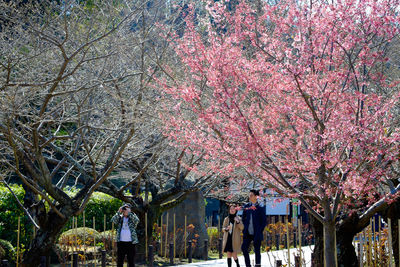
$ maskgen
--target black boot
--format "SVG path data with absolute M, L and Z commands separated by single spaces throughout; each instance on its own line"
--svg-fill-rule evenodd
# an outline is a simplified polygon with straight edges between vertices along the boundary
M 232 265 L 232 259 L 231 258 L 227 258 L 228 267 L 231 267 Z
M 239 260 L 237 259 L 235 260 L 234 260 L 236 264 L 237 267 L 240 267 L 239 262 Z

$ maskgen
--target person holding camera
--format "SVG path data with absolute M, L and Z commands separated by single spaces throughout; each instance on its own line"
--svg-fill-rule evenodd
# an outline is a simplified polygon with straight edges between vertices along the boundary
M 237 255 L 241 249 L 241 231 L 243 230 L 244 226 L 239 216 L 237 216 L 237 212 L 236 205 L 232 204 L 229 208 L 229 215 L 224 219 L 223 224 L 223 229 L 224 233 L 223 238 L 223 251 L 227 253 L 227 259 L 228 267 L 232 267 L 232 256 L 236 263 L 237 267 L 240 267 Z
M 125 256 L 127 256 L 128 264 L 129 267 L 135 267 L 134 259 L 136 251 L 135 246 L 138 242 L 136 231 L 137 224 L 139 223 L 139 219 L 135 213 L 131 211 L 131 204 L 125 204 L 120 207 L 117 213 L 112 217 L 111 221 L 115 224 L 117 231 L 117 267 L 123 267 Z

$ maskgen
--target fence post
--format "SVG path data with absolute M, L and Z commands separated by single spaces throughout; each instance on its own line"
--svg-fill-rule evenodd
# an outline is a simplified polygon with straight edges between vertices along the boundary
M 276 245 L 275 243 L 276 247 L 276 251 L 277 250 L 281 249 L 279 248 L 280 242 L 279 238 L 280 240 L 280 236 L 281 235 L 277 234 L 275 236 L 276 238 L 275 239 Z
M 190 239 L 188 242 L 188 263 L 192 263 L 192 242 Z
M 20 222 L 20 217 L 18 217 L 18 225 L 17 230 L 18 228 L 17 237 L 17 246 L 16 263 L 16 267 L 20 267 L 19 266 L 20 257 L 19 259 L 20 248 L 20 231 L 21 227 Z
M 79 253 L 75 252 L 73 254 L 73 262 L 72 266 L 74 267 L 78 267 L 78 254 Z
M 153 247 L 154 246 L 150 245 L 148 247 L 148 259 L 149 263 L 148 265 L 149 267 L 153 267 L 154 258 L 153 255 Z
M 46 265 L 47 261 L 46 256 L 41 256 L 40 261 L 40 267 L 46 267 Z
M 145 212 L 145 258 L 148 258 L 148 235 L 147 226 L 148 228 L 147 222 L 148 224 L 147 212 Z
M 289 249 L 289 246 L 287 238 L 284 237 L 284 247 L 287 249 Z
M 115 247 L 114 236 L 114 223 L 112 223 L 111 239 L 111 253 L 112 251 L 111 266 L 114 262 L 114 251 Z
M 208 240 L 206 240 L 208 239 L 204 240 L 204 260 L 208 260 Z
M 392 249 L 393 245 L 392 240 L 392 235 L 391 231 L 392 227 L 391 224 L 391 220 L 392 219 L 388 218 L 388 248 L 389 252 L 388 261 L 389 264 L 387 265 L 390 267 L 392 267 Z
M 219 258 L 220 259 L 222 259 L 223 255 L 222 248 L 222 238 L 219 238 L 218 244 Z
M 398 246 L 398 250 L 399 256 L 398 254 L 399 258 L 399 266 L 400 264 L 400 219 L 398 219 L 398 226 L 397 224 L 398 230 L 398 240 L 397 244 Z
M 101 253 L 101 263 L 102 265 L 100 266 L 105 267 L 106 267 L 106 250 L 102 250 Z
M 316 259 L 316 257 L 315 253 L 312 252 L 311 255 L 311 266 L 316 266 L 315 262 L 319 260 Z
M 171 243 L 169 245 L 169 250 L 170 264 L 173 265 L 174 261 L 174 245 L 175 244 Z
M 295 255 L 295 267 L 300 267 L 301 266 L 300 263 L 300 256 L 299 255 Z
M 276 265 L 274 266 L 278 267 L 282 267 L 282 260 L 276 260 Z
M 184 256 L 186 259 L 187 255 L 187 250 L 186 245 L 187 241 L 186 243 L 187 239 L 187 215 L 185 215 L 184 220 Z
M 160 247 L 160 243 L 161 245 L 160 241 L 158 241 L 156 242 L 155 253 L 157 253 L 161 258 L 162 255 Z

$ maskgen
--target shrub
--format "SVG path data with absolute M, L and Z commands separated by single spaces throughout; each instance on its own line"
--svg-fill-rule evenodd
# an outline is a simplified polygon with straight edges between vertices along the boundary
M 214 251 L 218 251 L 218 245 L 220 234 L 217 227 L 208 227 L 207 230 L 208 238 L 209 242 L 209 246 L 210 250 Z
M 5 258 L 5 251 L 0 245 L 0 260 L 6 259 Z
M 9 241 L 0 239 L 0 247 L 4 252 L 4 256 L 0 250 L 0 259 L 6 259 L 10 261 L 10 262 L 15 261 L 15 259 L 16 253 L 14 248 L 10 242 Z
M 0 183 L 0 239 L 9 240 L 15 247 L 17 243 L 17 233 L 18 217 L 21 216 L 20 248 L 28 247 L 28 245 L 32 237 L 33 227 L 29 220 L 25 215 L 22 209 L 18 205 L 14 197 L 4 185 Z M 103 193 L 95 192 L 90 199 L 85 210 L 85 226 L 89 227 L 93 226 L 93 218 L 95 218 L 95 230 L 104 231 L 104 215 L 106 219 L 106 229 L 111 229 L 111 218 L 117 211 L 123 202 L 120 200 Z M 23 203 L 25 193 L 23 187 L 19 185 L 9 185 L 17 196 L 21 203 Z M 77 193 L 78 189 L 67 187 L 66 190 L 67 194 L 74 195 Z M 70 230 L 72 225 L 72 218 L 65 226 L 62 232 Z M 83 217 L 81 214 L 77 219 L 78 226 L 83 226 Z
M 168 237 L 167 243 L 165 239 L 166 224 L 162 224 L 162 231 L 163 235 L 161 239 L 161 225 L 159 226 L 156 222 L 153 226 L 153 246 L 156 247 L 158 242 L 162 240 L 162 244 L 158 244 L 162 246 L 162 254 L 164 255 L 166 249 L 169 256 L 169 246 L 165 247 L 165 243 L 169 244 L 169 243 L 173 242 L 174 234 L 173 232 L 168 232 Z M 176 256 L 180 258 L 184 257 L 185 247 L 185 239 L 184 228 L 180 228 L 178 227 L 175 232 Z M 195 226 L 192 224 L 188 224 L 186 230 L 187 230 L 186 235 L 186 242 L 190 240 L 192 241 L 192 246 L 193 252 L 196 247 L 199 236 L 195 230 Z
M 95 229 L 100 232 L 100 231 L 104 231 L 104 215 L 106 219 L 106 230 L 110 230 L 112 227 L 111 219 L 113 215 L 117 212 L 119 208 L 123 203 L 121 200 L 112 197 L 106 194 L 99 192 L 95 192 L 90 199 L 85 209 L 85 226 L 93 227 L 93 217 L 95 220 Z M 77 219 L 78 226 L 83 226 L 83 217 L 81 214 Z M 66 230 L 71 229 L 72 223 L 71 219 L 64 228 L 66 232 Z M 70 188 L 68 194 L 74 194 L 75 190 Z
M 112 242 L 113 238 L 115 243 L 116 241 L 116 231 L 115 229 L 113 234 L 111 230 L 109 230 L 107 231 L 101 232 L 99 235 L 99 242 L 102 242 L 103 244 L 104 249 L 109 250 L 112 248 Z
M 99 241 L 100 239 L 100 233 L 95 230 L 91 228 L 85 227 L 79 227 L 81 228 L 72 229 L 65 232 L 61 234 L 57 243 L 69 246 L 77 244 L 76 245 L 79 247 L 83 246 L 85 243 L 87 247 L 88 246 L 93 246 L 94 244 L 94 240 Z
M 21 219 L 20 240 L 21 246 L 28 243 L 32 235 L 33 230 L 32 225 L 29 220 L 25 215 L 23 211 L 16 201 L 14 197 L 6 187 L 2 184 L 0 184 L 0 239 L 8 240 L 9 242 L 15 246 L 17 245 L 17 240 L 18 218 L 19 216 Z M 25 194 L 23 187 L 18 185 L 10 185 L 13 191 L 17 196 L 20 202 L 23 203 L 23 199 Z

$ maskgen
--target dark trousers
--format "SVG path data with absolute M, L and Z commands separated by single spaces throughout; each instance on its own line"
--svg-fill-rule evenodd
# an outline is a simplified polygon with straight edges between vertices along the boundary
M 253 235 L 244 234 L 242 246 L 241 248 L 244 256 L 245 262 L 246 267 L 251 267 L 249 253 L 249 247 L 251 242 L 253 242 L 254 249 L 255 255 L 255 260 L 256 266 L 261 266 L 261 254 L 260 252 L 261 240 L 255 240 Z
M 124 259 L 125 259 L 125 255 L 127 256 L 128 264 L 129 267 L 135 267 L 134 259 L 135 255 L 135 244 L 132 244 L 132 242 L 117 242 L 117 267 L 123 267 Z

